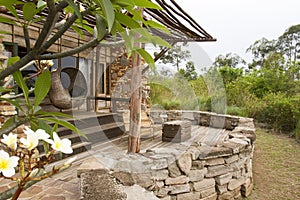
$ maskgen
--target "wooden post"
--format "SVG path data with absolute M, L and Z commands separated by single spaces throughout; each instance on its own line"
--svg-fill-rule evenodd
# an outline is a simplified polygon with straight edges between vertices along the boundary
M 141 71 L 140 66 L 141 62 L 140 57 L 137 53 L 133 58 L 132 65 L 133 65 L 132 69 L 131 86 L 132 94 L 131 92 L 130 103 L 130 123 L 128 147 L 128 153 L 139 153 L 140 151 L 140 142 L 141 120 L 141 101 L 142 97 L 141 92 Z

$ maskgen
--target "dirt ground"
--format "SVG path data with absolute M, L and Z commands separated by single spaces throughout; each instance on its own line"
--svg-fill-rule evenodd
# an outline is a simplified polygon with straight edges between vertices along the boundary
M 296 140 L 285 135 L 272 133 L 266 130 L 258 129 L 257 132 L 257 138 L 255 148 L 253 164 L 254 182 L 254 190 L 248 200 L 300 200 L 300 144 L 295 141 Z

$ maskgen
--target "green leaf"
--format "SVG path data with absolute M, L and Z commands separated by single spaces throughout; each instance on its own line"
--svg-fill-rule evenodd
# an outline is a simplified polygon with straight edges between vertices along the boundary
M 140 28 L 141 26 L 138 22 L 134 20 L 130 17 L 129 16 L 122 13 L 116 13 L 116 20 L 117 20 L 122 24 L 131 29 Z
M 8 60 L 7 66 L 9 66 L 15 63 L 20 60 L 20 57 L 18 56 L 14 56 L 16 57 L 10 57 Z
M 46 122 L 40 119 L 37 119 L 39 129 L 43 129 L 44 130 L 50 135 L 52 132 L 52 128 L 49 124 L 45 123 Z
M 106 34 L 106 25 L 103 18 L 100 15 L 96 14 L 96 23 L 97 33 L 97 37 L 98 39 L 102 39 Z
M 111 1 L 114 5 L 118 5 L 122 7 L 133 6 L 134 6 L 134 4 L 132 0 L 111 0 Z
M 40 128 L 39 127 L 38 119 L 34 118 L 31 118 L 30 123 L 30 128 L 34 131 L 35 131 Z
M 110 0 L 100 0 L 100 2 L 99 2 L 101 6 L 101 7 L 104 12 L 107 22 L 108 27 L 108 31 L 110 32 L 113 26 L 115 19 L 115 14 L 113 6 Z
M 155 62 L 151 55 L 145 50 L 143 49 L 137 49 L 136 51 L 138 52 L 145 61 L 151 68 L 155 68 Z
M 54 118 L 40 118 L 43 120 L 51 122 L 56 123 L 69 129 L 77 133 L 81 136 L 87 139 L 86 135 L 83 133 L 72 124 L 66 121 Z
M 81 22 L 82 20 L 82 16 L 80 11 L 78 5 L 75 4 L 73 0 L 66 0 L 67 2 L 74 11 L 77 16 L 80 20 Z
M 31 105 L 29 99 L 29 90 L 26 84 L 20 71 L 17 71 L 13 73 L 13 77 L 17 84 L 22 90 L 23 91 L 26 102 L 28 109 Z
M 156 22 L 152 20 L 147 20 L 149 21 L 145 21 L 145 23 L 146 25 L 156 29 L 162 30 L 164 32 L 168 34 L 170 34 L 170 32 L 168 28 L 163 25 Z
M 71 26 L 71 27 L 78 35 L 83 36 L 83 31 L 78 27 L 74 25 Z
M 17 19 L 19 19 L 19 16 L 18 15 L 15 7 L 11 5 L 7 5 L 6 7 L 9 11 L 12 15 L 13 13 L 13 16 Z
M 3 130 L 8 128 L 12 126 L 12 124 L 13 126 L 15 122 L 16 124 L 15 120 L 15 116 L 10 117 L 8 120 L 7 119 L 4 123 L 4 125 L 3 123 L 1 129 Z
M 146 8 L 151 8 L 159 10 L 162 10 L 162 8 L 158 5 L 148 0 L 133 0 L 134 4 L 139 7 Z
M 44 19 L 46 18 L 43 16 L 41 16 L 36 18 L 32 20 L 31 19 L 31 23 L 35 23 L 43 20 Z
M 56 117 L 60 117 L 72 119 L 75 118 L 71 115 L 59 112 L 46 112 L 41 110 L 36 113 L 36 114 L 40 115 L 42 117 L 47 117 L 51 116 Z
M 15 25 L 16 24 L 15 21 L 14 21 L 11 19 L 1 16 L 0 17 L 0 23 L 5 23 Z
M 164 46 L 165 47 L 172 48 L 172 46 L 166 41 L 161 38 L 162 37 L 156 36 L 152 36 L 151 41 L 154 45 Z
M 24 4 L 24 2 L 17 0 L 1 0 L 0 3 L 0 5 L 7 6 L 17 4 Z
M 28 2 L 24 4 L 23 7 L 23 13 L 24 19 L 28 21 L 32 20 L 36 13 L 36 6 L 35 4 L 31 2 Z
M 35 84 L 34 92 L 35 96 L 34 101 L 34 106 L 37 106 L 44 100 L 48 93 L 50 89 L 51 85 L 51 76 L 50 71 L 45 71 L 37 77 Z

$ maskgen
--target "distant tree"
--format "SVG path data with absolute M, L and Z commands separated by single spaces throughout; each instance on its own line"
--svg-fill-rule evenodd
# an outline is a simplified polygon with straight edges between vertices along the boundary
M 220 55 L 217 57 L 216 58 L 213 64 L 213 66 L 219 68 L 225 66 L 232 67 L 230 68 L 235 68 L 239 65 L 241 64 L 244 65 L 246 64 L 245 60 L 240 57 L 239 55 L 230 53 L 228 53 L 224 56 L 225 55 Z
M 292 63 L 294 61 L 298 61 L 300 58 L 300 24 L 298 25 L 296 25 L 292 26 L 285 31 L 283 35 L 281 35 L 278 39 L 277 44 L 276 44 L 279 50 L 283 55 L 287 57 L 287 61 L 290 63 Z
M 179 66 L 182 62 L 188 60 L 186 59 L 191 57 L 190 52 L 191 51 L 186 50 L 182 50 L 182 47 L 186 47 L 189 45 L 186 43 L 181 43 L 173 46 L 169 51 L 160 58 L 160 62 L 166 64 L 171 64 L 177 68 L 177 72 L 179 72 Z M 155 52 L 154 54 L 156 55 L 157 53 Z
M 192 80 L 196 80 L 198 76 L 198 75 L 195 68 L 194 63 L 192 61 L 188 61 L 190 62 L 187 62 L 186 67 L 186 69 L 180 69 L 179 72 L 184 77 L 189 81 Z
M 246 51 L 246 52 L 250 52 L 254 55 L 252 63 L 249 64 L 249 69 L 257 68 L 263 66 L 266 58 L 269 54 L 270 53 L 276 51 L 276 45 L 277 41 L 275 40 L 269 40 L 265 38 L 262 38 L 262 39 L 255 41 Z

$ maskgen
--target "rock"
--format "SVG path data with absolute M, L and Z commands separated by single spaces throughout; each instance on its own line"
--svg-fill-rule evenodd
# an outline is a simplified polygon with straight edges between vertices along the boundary
M 162 187 L 164 188 L 159 189 L 157 193 L 156 191 L 156 196 L 161 197 L 166 197 L 170 191 L 170 188 Z
M 189 148 L 188 152 L 191 153 L 192 159 L 193 161 L 198 159 L 198 158 L 200 154 L 200 149 L 196 147 L 193 146 Z
M 199 199 L 202 200 L 217 200 L 217 193 L 215 193 L 207 197 Z
M 199 200 L 200 196 L 200 192 L 192 192 L 194 193 L 190 193 L 178 194 L 177 196 L 177 200 Z
M 184 174 L 189 175 L 190 169 L 191 171 L 192 163 L 191 154 L 189 153 L 185 153 L 181 155 L 178 160 L 177 163 L 180 169 Z
M 228 191 L 227 188 L 227 184 L 223 185 L 216 185 L 216 190 L 218 194 L 222 194 Z
M 170 192 L 170 194 L 175 194 L 186 193 L 190 192 L 190 186 L 189 184 L 186 184 L 182 185 L 175 185 L 169 186 Z
M 168 185 L 175 185 L 184 184 L 189 182 L 189 178 L 185 176 L 181 175 L 183 176 L 181 176 L 174 178 L 168 178 L 165 180 L 165 184 Z
M 169 172 L 168 170 L 157 170 L 159 171 L 155 171 L 151 172 L 152 179 L 155 180 L 159 181 L 164 180 L 168 178 Z
M 204 160 L 206 161 L 205 164 L 207 166 L 221 165 L 225 163 L 224 159 L 222 158 L 215 158 L 211 159 Z
M 211 195 L 215 194 L 216 192 L 214 185 L 213 187 L 208 188 L 204 190 L 200 191 L 201 197 L 202 198 L 209 197 Z
M 198 182 L 203 180 L 206 173 L 207 173 L 207 169 L 205 167 L 205 171 L 204 169 L 200 170 L 191 170 L 189 176 L 190 183 L 191 182 Z
M 225 162 L 226 164 L 230 164 L 238 160 L 239 159 L 239 155 L 236 154 L 236 155 L 231 156 L 227 158 L 225 158 Z
M 200 192 L 204 189 L 210 188 L 211 187 L 215 187 L 215 179 L 211 178 L 209 179 L 205 179 L 202 181 L 198 182 L 194 182 L 193 187 L 194 185 L 194 190 L 196 191 L 200 191 Z
M 227 173 L 229 174 L 220 175 L 222 176 L 217 176 L 215 179 L 218 185 L 223 185 L 229 183 L 232 179 L 232 173 Z
M 242 177 L 238 179 L 233 179 L 229 182 L 228 186 L 228 190 L 232 191 L 233 190 L 238 189 L 236 188 L 240 188 L 241 185 L 245 184 L 246 181 L 244 177 Z
M 127 187 L 123 187 L 122 190 L 123 191 L 127 194 L 127 200 L 158 200 L 160 199 L 156 197 L 153 192 L 150 192 L 141 187 L 142 186 L 136 185 L 132 185 L 134 186 Z M 116 199 L 115 197 L 114 199 Z
M 135 183 L 130 173 L 124 172 L 114 172 L 112 175 L 125 186 L 131 186 L 135 184 Z
M 242 185 L 241 190 L 242 196 L 244 197 L 248 197 L 250 195 L 253 188 L 254 187 L 253 182 L 251 179 L 252 178 L 248 178 L 246 181 L 246 183 Z
M 153 170 L 155 170 L 164 169 L 168 167 L 168 160 L 165 158 L 160 158 L 162 159 L 154 160 L 153 159 L 153 164 L 150 169 Z
M 154 185 L 154 180 L 153 182 L 151 174 L 144 174 L 134 173 L 136 174 L 132 174 L 132 178 L 134 179 L 135 183 L 145 188 L 149 188 L 150 186 Z
M 179 168 L 178 167 L 176 162 L 171 163 L 168 167 L 169 172 L 169 176 L 175 178 L 173 177 L 177 177 L 181 175 L 181 172 Z
M 208 178 L 215 177 L 220 175 L 227 174 L 230 170 L 230 168 L 224 165 L 218 165 L 216 166 L 212 166 L 208 167 L 208 173 L 204 176 Z
M 205 165 L 205 161 L 194 160 L 196 161 L 192 161 L 192 169 L 203 169 Z

